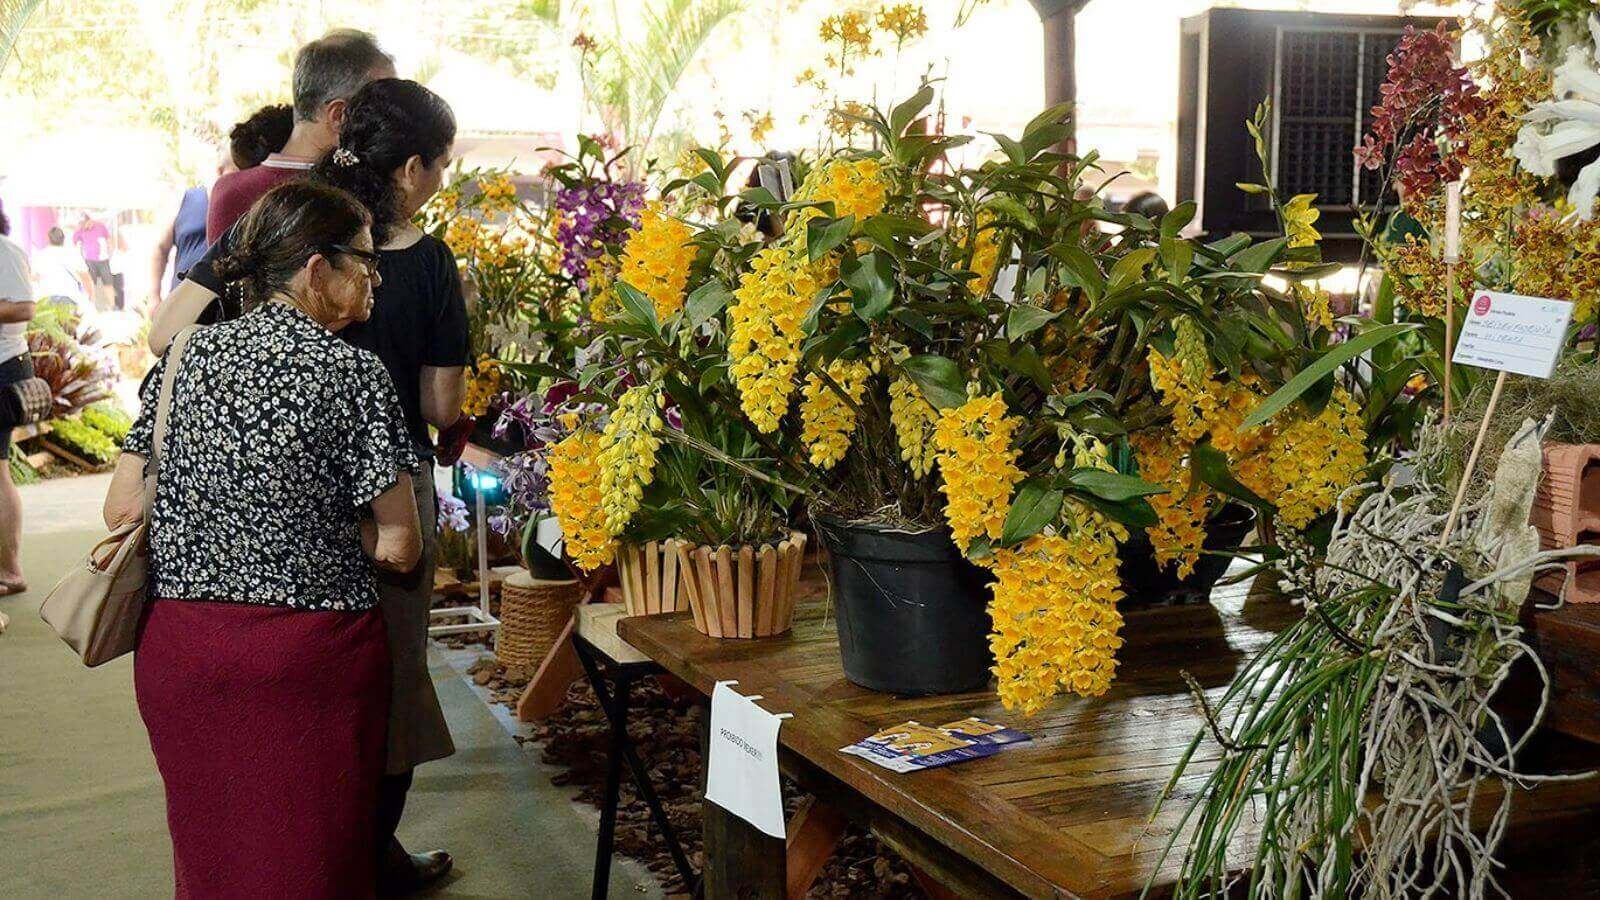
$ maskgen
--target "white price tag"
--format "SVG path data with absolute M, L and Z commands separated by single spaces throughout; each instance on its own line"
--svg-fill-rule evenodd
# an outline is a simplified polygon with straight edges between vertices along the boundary
M 1452 358 L 1454 362 L 1481 368 L 1543 378 L 1551 376 L 1564 344 L 1572 313 L 1572 303 L 1565 301 L 1480 290 L 1474 293 Z
M 786 838 L 777 760 L 777 738 L 782 719 L 790 714 L 771 714 L 752 702 L 760 697 L 744 697 L 728 686 L 737 682 L 718 682 L 712 690 L 707 785 L 705 797 L 772 837 Z

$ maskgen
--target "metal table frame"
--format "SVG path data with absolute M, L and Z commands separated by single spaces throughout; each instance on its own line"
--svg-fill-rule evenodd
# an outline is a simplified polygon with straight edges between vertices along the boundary
M 591 895 L 598 900 L 608 896 L 610 863 L 614 850 L 615 827 L 620 798 L 622 769 L 625 763 L 637 791 L 648 807 L 652 819 L 664 838 L 675 866 L 694 897 L 701 897 L 702 885 L 684 853 L 651 781 L 627 734 L 629 693 L 632 686 L 643 678 L 664 673 L 665 669 L 653 662 L 617 662 L 574 630 L 572 644 L 610 726 L 611 736 Z

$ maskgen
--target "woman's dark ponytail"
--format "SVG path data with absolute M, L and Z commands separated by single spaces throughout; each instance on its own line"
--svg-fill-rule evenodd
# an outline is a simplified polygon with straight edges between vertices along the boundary
M 414 81 L 399 79 L 380 79 L 367 84 L 348 100 L 338 145 L 312 170 L 315 178 L 354 194 L 366 207 L 373 217 L 373 236 L 378 247 L 384 244 L 401 217 L 399 195 L 394 175 L 413 155 L 429 166 L 449 150 L 455 139 L 456 125 L 452 110 L 440 96 Z

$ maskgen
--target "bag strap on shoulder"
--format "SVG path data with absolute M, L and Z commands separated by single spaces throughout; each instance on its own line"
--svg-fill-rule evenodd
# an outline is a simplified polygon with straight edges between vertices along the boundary
M 151 453 L 146 472 L 146 517 L 154 501 L 155 490 L 162 458 L 168 420 L 178 371 L 189 339 L 201 326 L 191 325 L 180 332 L 174 339 L 169 349 L 159 392 L 151 446 Z

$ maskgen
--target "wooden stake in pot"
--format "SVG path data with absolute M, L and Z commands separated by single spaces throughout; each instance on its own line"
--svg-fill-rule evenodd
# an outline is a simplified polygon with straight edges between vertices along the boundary
M 1443 426 L 1449 428 L 1452 407 L 1452 362 L 1454 354 L 1454 312 L 1457 287 L 1455 268 L 1460 261 L 1460 240 L 1462 183 L 1458 181 L 1446 184 L 1446 217 L 1445 250 L 1447 297 L 1445 322 Z

